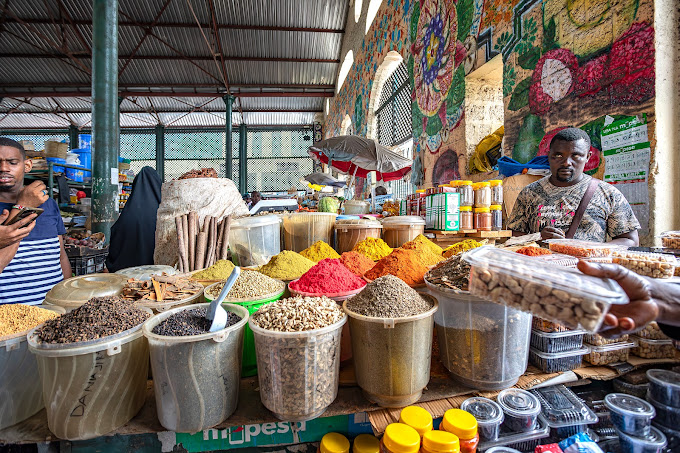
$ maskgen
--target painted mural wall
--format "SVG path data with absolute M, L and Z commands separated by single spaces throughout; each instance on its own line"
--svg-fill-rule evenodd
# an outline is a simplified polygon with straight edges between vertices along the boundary
M 339 134 L 344 116 L 350 115 L 355 133 L 366 136 L 371 92 L 376 72 L 389 51 L 398 51 L 407 65 L 412 87 L 412 118 L 415 154 L 423 164 L 422 187 L 428 187 L 467 175 L 467 153 L 465 135 L 465 77 L 500 53 L 503 59 L 503 89 L 505 137 L 503 152 L 522 163 L 547 152 L 547 144 L 554 133 L 566 126 L 583 127 L 592 137 L 594 154 L 586 168 L 589 174 L 603 173 L 599 134 L 606 115 L 652 114 L 655 95 L 653 1 L 649 0 L 417 0 L 383 0 L 377 15 L 364 37 L 362 27 L 348 27 L 342 55 L 353 45 L 355 61 L 340 91 L 330 102 L 325 131 L 327 137 Z M 348 23 L 354 19 L 351 11 Z

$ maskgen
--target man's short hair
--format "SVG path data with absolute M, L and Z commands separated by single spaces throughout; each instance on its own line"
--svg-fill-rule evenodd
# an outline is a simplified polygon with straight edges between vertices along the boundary
M 0 137 L 0 146 L 5 146 L 12 147 L 19 150 L 21 154 L 24 159 L 26 158 L 26 152 L 23 146 L 18 142 L 14 140 L 7 137 Z
M 584 140 L 587 144 L 587 148 L 590 149 L 591 145 L 591 141 L 589 135 L 583 130 L 578 128 L 572 127 L 568 127 L 558 132 L 551 140 L 550 144 L 550 148 L 552 148 L 553 143 L 557 141 L 575 142 L 580 140 Z
M 387 189 L 383 186 L 377 186 L 375 190 L 376 196 L 388 195 Z

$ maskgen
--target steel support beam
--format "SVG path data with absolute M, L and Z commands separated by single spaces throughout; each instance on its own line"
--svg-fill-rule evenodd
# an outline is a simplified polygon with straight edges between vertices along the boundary
M 237 98 L 254 97 L 258 98 L 262 97 L 266 98 L 309 97 L 333 97 L 334 93 L 330 91 L 317 91 L 313 92 L 305 91 L 301 92 L 289 91 L 279 91 L 277 92 L 236 92 L 231 94 Z M 180 98 L 184 97 L 195 98 L 201 97 L 208 98 L 219 98 L 225 95 L 224 91 L 218 92 L 147 92 L 123 91 L 119 93 L 121 97 L 171 97 Z M 67 97 L 87 97 L 91 96 L 91 92 L 21 92 L 1 91 L 0 96 L 19 98 L 31 98 L 50 97 L 54 98 Z
M 164 171 L 165 149 L 165 142 L 164 138 L 165 128 L 162 124 L 158 124 L 155 128 L 155 139 L 156 157 L 155 155 L 156 163 L 156 170 L 160 177 L 162 182 L 164 180 Z
M 223 97 L 226 106 L 225 131 L 225 168 L 226 178 L 233 179 L 233 163 L 232 148 L 233 144 L 232 135 L 232 118 L 234 97 L 232 96 L 228 95 Z
M 331 58 L 308 58 L 286 57 L 269 57 L 235 56 L 220 55 L 220 58 L 226 61 L 265 62 L 288 62 L 311 63 L 329 63 L 338 64 L 342 60 Z M 52 59 L 63 59 L 71 56 L 74 58 L 90 58 L 90 55 L 86 53 L 73 53 L 66 55 L 55 53 L 0 53 L 0 58 Z M 160 60 L 177 61 L 177 55 L 143 55 L 132 54 L 117 57 L 121 60 L 125 60 L 123 70 L 130 60 Z M 215 57 L 203 55 L 193 56 L 186 55 L 187 59 L 195 61 L 214 61 Z
M 241 124 L 239 127 L 239 190 L 242 194 L 247 192 L 247 128 L 245 124 Z
M 71 125 L 68 130 L 69 144 L 69 149 L 77 149 L 79 145 L 79 133 L 78 129 L 75 125 Z
M 92 155 L 93 166 L 92 207 L 92 228 L 94 232 L 104 232 L 108 243 L 110 236 L 110 229 L 117 217 L 118 207 L 118 188 L 117 184 L 119 145 L 118 57 L 118 0 L 93 0 L 93 35 L 92 40 L 93 58 L 92 101 L 93 105 L 92 120 Z

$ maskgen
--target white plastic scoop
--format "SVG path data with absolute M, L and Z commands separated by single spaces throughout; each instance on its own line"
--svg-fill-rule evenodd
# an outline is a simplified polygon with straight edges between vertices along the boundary
M 240 268 L 235 266 L 232 272 L 226 281 L 219 295 L 210 304 L 205 317 L 212 322 L 209 332 L 214 332 L 225 328 L 228 318 L 227 312 L 221 305 L 240 274 Z

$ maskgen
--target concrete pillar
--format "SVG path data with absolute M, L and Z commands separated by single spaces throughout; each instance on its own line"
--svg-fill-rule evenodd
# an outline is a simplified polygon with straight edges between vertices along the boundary
M 656 80 L 655 84 L 656 96 L 655 114 L 656 124 L 656 143 L 655 156 L 650 169 L 653 180 L 650 184 L 650 239 L 664 231 L 680 229 L 680 205 L 677 201 L 680 190 L 680 151 L 677 146 L 680 141 L 680 27 L 680 9 L 677 0 L 655 0 L 654 11 Z
M 232 142 L 232 118 L 234 97 L 230 95 L 227 95 L 223 97 L 226 107 L 225 132 L 225 168 L 226 178 L 233 179 Z
M 156 170 L 160 177 L 163 182 L 164 180 L 164 169 L 165 151 L 165 147 L 164 136 L 165 128 L 162 124 L 158 124 L 155 128 L 155 134 L 156 156 Z
M 93 27 L 92 50 L 93 55 L 92 88 L 92 159 L 93 163 L 92 196 L 92 231 L 105 233 L 108 243 L 111 226 L 118 217 L 118 190 L 119 122 L 118 85 L 118 0 L 93 0 Z
M 245 124 L 241 124 L 239 130 L 239 190 L 242 194 L 247 192 L 247 128 Z

